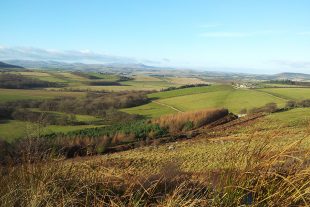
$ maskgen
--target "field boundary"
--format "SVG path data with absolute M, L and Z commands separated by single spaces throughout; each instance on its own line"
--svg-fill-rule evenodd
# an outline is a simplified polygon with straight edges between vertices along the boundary
M 287 97 L 277 95 L 273 93 L 269 92 L 256 89 L 253 90 L 259 92 L 260 92 L 268 95 L 274 97 L 285 101 L 289 101 L 291 99 L 285 98 Z
M 167 104 L 156 101 L 152 101 L 152 102 L 157 104 L 160 105 L 170 108 L 173 110 L 174 110 L 178 112 L 184 112 L 172 106 L 168 105 Z

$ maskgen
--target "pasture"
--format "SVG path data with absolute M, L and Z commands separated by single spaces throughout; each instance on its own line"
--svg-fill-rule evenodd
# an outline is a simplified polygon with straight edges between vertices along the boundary
M 297 100 L 310 99 L 310 88 L 268 88 L 264 89 L 260 89 L 257 91 L 260 91 L 271 94 L 272 95 L 283 98 L 283 99 L 292 100 Z
M 41 99 L 52 98 L 60 96 L 80 97 L 81 97 L 85 96 L 85 92 L 67 92 L 61 91 L 43 90 L 37 90 L 17 89 L 0 89 L 0 102 L 14 101 L 19 100 L 39 99 Z
M 64 126 L 56 125 L 40 126 L 40 125 L 29 122 L 14 120 L 1 120 L 0 127 L 0 139 L 4 139 L 8 141 L 12 141 L 12 140 L 20 138 L 24 138 L 28 136 L 38 136 L 44 134 L 49 134 L 55 132 L 61 132 L 66 133 L 72 131 L 84 129 L 89 128 L 93 128 L 103 126 L 101 125 L 86 125 Z
M 239 113 L 240 110 L 245 108 L 250 109 L 254 107 L 260 107 L 271 102 L 277 103 L 279 107 L 283 107 L 288 99 L 280 94 L 273 93 L 269 92 L 273 90 L 278 90 L 285 94 L 293 99 L 304 99 L 308 97 L 310 98 L 310 89 L 299 88 L 292 89 L 288 88 L 282 89 L 261 89 L 257 90 L 247 89 L 235 89 L 228 85 L 215 85 L 211 86 L 188 88 L 149 94 L 149 97 L 156 99 L 156 103 L 150 103 L 146 105 L 125 109 L 123 111 L 130 113 L 135 113 L 145 115 L 151 117 L 156 117 L 165 113 L 169 113 L 172 111 L 166 108 L 175 108 L 181 111 L 190 111 L 208 108 L 227 108 L 234 113 Z M 309 95 L 307 95 L 309 91 Z

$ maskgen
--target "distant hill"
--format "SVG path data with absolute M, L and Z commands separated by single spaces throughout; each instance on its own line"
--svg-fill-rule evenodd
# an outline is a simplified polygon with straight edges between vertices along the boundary
M 298 81 L 305 80 L 310 80 L 310 74 L 299 73 L 295 73 L 285 72 L 286 73 L 281 73 L 274 75 L 274 79 L 281 79 L 294 80 Z
M 120 63 L 98 64 L 75 63 L 71 63 L 55 61 L 43 61 L 21 60 L 7 60 L 4 64 L 8 63 L 12 65 L 20 65 L 18 66 L 11 66 L 21 68 L 20 66 L 31 69 L 63 70 L 74 71 L 82 71 L 86 72 L 90 71 L 118 73 L 123 75 L 142 74 L 161 77 L 176 77 L 174 76 L 183 77 L 196 77 L 211 81 L 217 80 L 216 81 L 220 80 L 226 82 L 234 81 L 238 80 L 247 81 L 257 81 L 280 80 L 306 81 L 310 81 L 310 74 L 296 73 L 287 72 L 276 74 L 271 75 L 263 74 L 253 74 L 230 72 L 221 72 L 219 68 L 216 72 L 211 70 L 207 71 L 175 68 L 163 67 L 157 67 L 143 64 L 139 63 Z M 1 63 L 0 66 L 1 69 Z
M 146 65 L 137 63 L 138 64 L 131 64 L 133 63 L 127 64 L 114 63 L 106 64 L 96 64 L 74 63 L 70 63 L 55 61 L 42 61 L 22 60 L 6 60 L 7 63 L 20 65 L 27 68 L 52 69 L 73 70 L 94 71 L 104 71 L 108 70 L 125 72 L 122 70 L 127 70 L 127 72 L 133 70 L 155 69 L 156 67 Z
M 23 69 L 23 67 L 15 65 L 8 64 L 3 62 L 0 62 L 0 69 L 5 69 L 16 68 Z

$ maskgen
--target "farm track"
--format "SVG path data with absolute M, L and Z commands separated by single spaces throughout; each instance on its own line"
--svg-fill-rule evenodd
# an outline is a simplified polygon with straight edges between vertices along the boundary
M 160 102 L 156 101 L 152 101 L 152 102 L 157 104 L 160 105 L 170 108 L 173 110 L 177 111 L 178 112 L 184 112 L 174 107 Z
M 264 91 L 258 90 L 253 89 L 255 90 L 255 91 L 263 93 L 276 98 L 286 101 L 290 100 L 285 97 L 276 95 L 272 93 Z

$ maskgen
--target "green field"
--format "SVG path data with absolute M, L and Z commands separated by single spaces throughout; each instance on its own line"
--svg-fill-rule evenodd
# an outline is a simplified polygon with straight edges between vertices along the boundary
M 81 90 L 100 91 L 121 91 L 136 90 L 134 91 L 147 90 L 147 91 L 154 90 L 159 91 L 159 90 L 174 86 L 181 86 L 164 81 L 145 81 L 137 80 L 139 81 L 131 80 L 129 81 L 124 81 L 120 82 L 121 84 L 122 85 L 108 86 L 97 86 L 81 85 L 77 85 L 69 88 Z
M 91 128 L 100 127 L 99 125 L 85 125 L 69 126 L 65 126 L 51 125 L 44 127 L 39 127 L 38 125 L 28 122 L 21 121 L 15 120 L 1 120 L 2 122 L 0 125 L 0 139 L 4 139 L 8 141 L 9 141 L 27 136 L 43 134 L 48 134 L 54 132 L 61 132 L 65 133 L 68 132 L 87 128 Z
M 131 114 L 139 114 L 147 117 L 148 118 L 158 117 L 162 115 L 176 113 L 176 111 L 168 107 L 152 102 L 153 103 L 151 103 L 137 107 L 136 107 L 120 110 Z
M 265 89 L 259 89 L 259 91 L 265 92 L 275 96 L 281 97 L 285 99 L 292 100 L 297 100 L 310 99 L 310 88 L 267 88 Z
M 296 100 L 304 99 L 310 96 L 310 89 L 300 88 L 296 88 L 292 89 L 290 88 L 272 89 L 274 88 L 257 90 L 249 89 L 235 89 L 227 85 L 214 85 L 214 86 L 190 88 L 154 93 L 148 96 L 155 99 L 157 103 L 150 103 L 146 105 L 125 109 L 123 111 L 130 113 L 144 115 L 150 117 L 156 117 L 168 113 L 176 112 L 176 110 L 172 110 L 171 107 L 181 111 L 190 111 L 207 108 L 214 108 L 223 107 L 227 108 L 234 113 L 238 113 L 242 108 L 250 109 L 254 107 L 260 107 L 271 102 L 277 103 L 279 107 L 283 107 L 287 100 L 293 99 Z
M 0 102 L 12 101 L 21 100 L 36 99 L 40 99 L 53 98 L 59 96 L 67 96 L 80 97 L 85 96 L 85 93 L 83 92 L 65 92 L 46 90 L 35 90 L 17 89 L 0 89 Z
M 211 92 L 229 90 L 231 90 L 231 86 L 227 85 L 211 85 L 213 86 L 195 87 L 182 89 L 176 90 L 167 91 L 155 93 L 150 94 L 149 97 L 151 98 L 162 99 L 188 95 L 204 93 Z
M 276 123 L 278 124 L 280 123 L 286 127 L 298 127 L 301 125 L 308 126 L 310 122 L 310 109 L 308 108 L 297 108 L 295 109 L 279 113 L 275 113 L 270 115 L 269 117 L 272 123 Z

